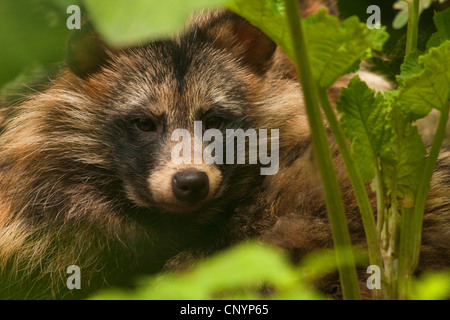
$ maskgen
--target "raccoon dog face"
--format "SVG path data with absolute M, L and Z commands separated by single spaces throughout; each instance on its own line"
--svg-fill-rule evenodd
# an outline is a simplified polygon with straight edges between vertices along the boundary
M 247 196 L 251 188 L 255 188 L 260 178 L 258 165 L 207 164 L 203 161 L 179 164 L 172 160 L 172 151 L 179 142 L 172 139 L 173 132 L 178 129 L 186 129 L 194 138 L 194 123 L 201 120 L 203 132 L 210 129 L 221 130 L 224 134 L 227 129 L 247 129 L 256 127 L 249 115 L 258 104 L 258 85 L 264 77 L 276 48 L 275 44 L 250 24 L 232 13 L 223 11 L 201 15 L 194 19 L 189 30 L 171 40 L 157 41 L 146 45 L 115 52 L 105 49 L 101 61 L 97 62 L 93 71 L 92 64 L 77 63 L 76 58 L 72 60 L 72 70 L 79 78 L 94 103 L 92 108 L 97 108 L 97 124 L 92 123 L 108 150 L 104 155 L 104 163 L 119 176 L 127 198 L 137 205 L 175 213 L 192 212 L 223 207 Z

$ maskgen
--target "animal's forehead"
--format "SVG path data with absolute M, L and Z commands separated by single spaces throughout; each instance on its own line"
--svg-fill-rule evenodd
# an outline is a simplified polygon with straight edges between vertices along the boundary
M 146 46 L 134 49 L 130 53 L 138 64 L 139 71 L 144 75 L 151 78 L 152 82 L 157 82 L 176 81 L 179 86 L 186 83 L 207 82 L 211 85 L 215 83 L 220 83 L 220 79 L 225 79 L 231 77 L 233 73 L 231 66 L 237 62 L 230 58 L 224 51 L 215 49 L 206 43 L 190 43 L 185 40 L 171 40 L 152 43 Z M 216 80 L 212 83 L 208 81 L 212 79 Z
M 171 41 L 165 41 L 151 44 L 147 46 L 132 49 L 121 54 L 116 67 L 121 76 L 115 88 L 119 91 L 119 96 L 133 105 L 151 105 L 154 113 L 158 114 L 167 112 L 167 107 L 172 109 L 178 106 L 187 106 L 194 105 L 198 108 L 205 109 L 214 104 L 220 104 L 237 96 L 244 86 L 238 75 L 240 69 L 236 62 L 230 59 L 226 59 L 227 55 L 205 46 L 182 44 Z

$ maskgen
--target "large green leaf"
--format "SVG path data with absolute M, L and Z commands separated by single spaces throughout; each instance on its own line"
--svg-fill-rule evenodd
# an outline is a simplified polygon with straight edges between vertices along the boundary
M 225 5 L 231 10 L 240 15 L 246 19 L 261 30 L 281 47 L 282 47 L 286 54 L 293 58 L 293 50 L 291 41 L 289 28 L 285 14 L 285 6 L 283 0 L 232 0 Z
M 141 281 L 139 289 L 132 292 L 117 290 L 110 290 L 96 295 L 92 299 L 187 299 L 192 300 L 203 299 L 261 299 L 259 292 L 263 284 L 268 284 L 277 290 L 275 295 L 270 298 L 303 299 L 317 299 L 321 296 L 301 285 L 300 276 L 280 251 L 262 244 L 252 243 L 245 243 L 199 262 L 191 269 L 181 274 L 163 274 Z
M 429 53 L 421 57 L 419 61 L 423 66 L 423 70 L 418 74 L 404 79 L 404 85 L 400 90 L 399 100 L 403 108 L 411 120 L 415 120 L 424 117 L 434 108 L 439 110 L 449 103 L 450 93 L 450 41 L 448 40 L 437 48 L 432 48 Z
M 418 74 L 423 70 L 423 66 L 419 63 L 419 59 L 422 54 L 423 56 L 423 54 L 420 50 L 416 49 L 412 51 L 405 57 L 403 64 L 401 66 L 401 74 L 396 77 L 397 81 L 401 87 L 402 86 L 403 86 L 406 79 L 413 76 Z
M 341 122 L 347 136 L 352 142 L 352 150 L 362 175 L 364 182 L 369 182 L 374 178 L 375 172 L 375 167 L 378 166 L 378 159 L 380 155 L 387 152 L 390 148 L 393 133 L 389 119 L 389 109 L 387 104 L 381 94 L 375 95 L 375 91 L 368 88 L 368 86 L 357 76 L 350 81 L 348 88 L 343 89 L 341 96 L 337 103 L 337 109 L 342 115 Z
M 304 24 L 306 43 L 308 49 L 314 76 L 321 88 L 329 88 L 338 78 L 347 73 L 355 71 L 359 68 L 359 63 L 364 59 L 370 58 L 372 49 L 377 50 L 381 50 L 384 43 L 388 39 L 388 35 L 383 29 L 369 29 L 366 24 L 360 22 L 357 17 L 351 17 L 345 20 L 341 23 L 336 17 L 326 15 L 323 10 L 317 14 L 309 17 L 304 20 Z
M 174 33 L 184 26 L 188 17 L 193 11 L 203 9 L 216 7 L 223 4 L 226 0 L 198 0 L 194 1 L 168 0 L 135 0 L 131 1 L 127 0 L 84 0 L 84 3 L 88 10 L 91 18 L 99 31 L 109 44 L 120 47 L 123 46 L 132 45 L 157 38 L 166 37 Z
M 394 103 L 391 115 L 391 119 L 392 126 L 395 136 L 391 145 L 391 152 L 383 155 L 382 160 L 382 173 L 385 189 L 387 196 L 395 189 L 396 196 L 404 200 L 403 205 L 409 207 L 413 205 L 412 202 L 416 194 L 418 183 L 422 178 L 427 152 L 424 144 L 416 126 L 413 126 L 409 120 L 403 114 Z
M 427 48 L 436 47 L 438 46 L 446 40 L 450 40 L 450 7 L 444 11 L 436 13 L 433 19 L 437 29 L 437 32 L 433 34 L 427 44 Z
M 325 9 L 303 20 L 304 32 L 314 77 L 322 88 L 328 88 L 340 77 L 359 68 L 361 60 L 371 57 L 371 50 L 381 50 L 383 43 L 388 39 L 388 34 L 383 30 L 369 29 L 366 24 L 360 22 L 357 17 L 350 17 L 341 23 L 338 18 L 326 14 Z M 235 0 L 227 4 L 229 8 L 242 16 L 259 28 L 275 41 L 291 59 L 294 56 L 289 28 L 285 16 L 285 9 L 282 0 Z

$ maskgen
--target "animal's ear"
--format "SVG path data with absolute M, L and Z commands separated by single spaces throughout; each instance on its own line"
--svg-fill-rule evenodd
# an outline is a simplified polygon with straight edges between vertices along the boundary
M 234 55 L 237 60 L 240 61 L 256 73 L 262 75 L 267 71 L 272 63 L 272 59 L 277 47 L 273 41 L 257 28 L 241 17 L 231 12 L 227 11 L 221 14 L 213 20 L 210 25 L 206 27 L 206 32 L 209 39 L 212 40 L 213 45 L 229 52 Z
M 98 35 L 90 24 L 86 24 L 79 30 L 74 30 L 69 38 L 68 42 L 67 63 L 71 71 L 80 78 L 85 78 L 97 72 L 101 67 L 107 63 L 109 56 L 108 54 L 109 50 L 106 44 Z

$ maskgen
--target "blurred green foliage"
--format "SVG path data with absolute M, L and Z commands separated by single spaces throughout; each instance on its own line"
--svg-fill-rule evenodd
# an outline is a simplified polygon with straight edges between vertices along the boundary
M 205 0 L 187 1 L 169 0 L 165 1 L 151 0 L 136 0 L 132 1 L 120 0 L 111 1 L 105 0 L 44 0 L 40 1 L 30 0 L 5 0 L 0 2 L 0 40 L 2 44 L 0 52 L 0 89 L 20 76 L 18 84 L 22 83 L 27 77 L 42 74 L 42 70 L 63 61 L 66 55 L 67 45 L 67 39 L 73 31 L 67 28 L 66 22 L 70 15 L 66 10 L 71 5 L 81 6 L 83 15 L 88 15 L 104 38 L 113 46 L 122 46 L 136 44 L 147 40 L 169 35 L 175 32 L 186 23 L 188 16 L 195 10 L 211 8 L 223 4 L 226 0 Z
M 287 258 L 279 251 L 261 244 L 247 243 L 236 247 L 217 255 L 199 262 L 191 270 L 178 274 L 167 273 L 141 280 L 136 291 L 110 290 L 97 294 L 91 299 L 149 299 L 153 300 L 190 299 L 196 300 L 213 299 L 260 299 L 264 298 L 277 299 L 319 299 L 323 298 L 302 281 L 299 272 L 289 263 Z M 272 294 L 267 292 L 272 290 Z
M 298 266 L 293 265 L 284 253 L 279 250 L 257 242 L 251 242 L 236 246 L 212 257 L 200 261 L 188 270 L 181 273 L 164 273 L 138 280 L 137 289 L 127 290 L 117 288 L 103 291 L 91 297 L 91 300 L 238 300 L 272 299 L 270 300 L 323 300 L 327 298 L 313 288 L 313 282 L 337 271 L 335 253 L 331 250 L 323 250 L 312 253 L 304 258 Z M 450 272 L 428 273 L 413 281 L 413 290 L 405 295 L 410 299 L 421 300 L 437 300 L 450 298 Z M 355 250 L 356 263 L 361 267 L 367 266 L 367 253 L 363 250 Z
M 249 242 L 234 247 L 216 255 L 198 262 L 190 269 L 179 274 L 171 273 L 160 274 L 140 281 L 136 290 L 127 291 L 119 289 L 103 291 L 91 298 L 95 300 L 122 299 L 140 300 L 145 299 L 157 300 L 174 299 L 179 300 L 190 299 L 196 300 L 213 299 L 272 299 L 295 300 L 326 299 L 323 295 L 314 290 L 312 285 L 314 281 L 337 270 L 336 259 L 333 250 L 326 250 L 314 253 L 307 257 L 297 266 L 291 263 L 285 253 L 279 250 L 257 242 Z M 358 265 L 367 265 L 367 256 L 364 251 L 355 251 Z
M 102 34 L 111 44 L 116 46 L 135 43 L 173 33 L 184 24 L 186 19 L 193 10 L 216 7 L 222 4 L 241 9 L 246 6 L 251 6 L 251 1 L 235 0 L 196 0 L 187 1 L 171 0 L 167 1 L 147 0 L 126 1 L 122 0 L 111 1 L 103 0 L 44 0 L 40 1 L 28 0 L 2 0 L 0 4 L 0 39 L 2 46 L 0 53 L 0 90 L 7 83 L 13 80 L 24 72 L 29 74 L 34 67 L 43 68 L 64 60 L 66 53 L 66 42 L 72 31 L 67 29 L 66 21 L 69 16 L 66 12 L 67 7 L 74 4 L 82 6 L 82 12 L 90 17 Z M 395 31 L 392 27 L 392 23 L 398 12 L 394 9 L 392 0 L 381 0 L 377 2 L 381 9 L 382 24 L 386 27 L 391 36 L 386 45 L 382 54 L 378 54 L 375 60 L 377 68 L 394 78 L 399 72 L 404 54 L 405 28 Z M 424 49 L 429 37 L 435 30 L 432 11 L 450 6 L 450 1 L 435 1 L 430 8 L 423 11 L 421 18 L 421 34 L 418 47 Z M 349 0 L 337 0 L 342 19 L 356 14 L 362 22 L 368 18 L 367 8 L 374 1 L 366 0 L 353 1 Z M 271 8 L 274 13 L 283 2 L 274 0 Z M 269 24 L 267 29 L 273 30 L 278 26 Z M 266 19 L 270 24 L 271 19 Z M 265 19 L 264 15 L 259 19 Z
M 393 7 L 398 10 L 400 10 L 400 11 L 393 20 L 392 25 L 394 29 L 398 29 L 402 28 L 406 26 L 408 21 L 408 4 L 406 0 L 401 0 L 394 3 Z M 419 14 L 420 14 L 431 6 L 433 1 L 440 2 L 438 3 L 443 3 L 448 0 L 420 0 L 419 7 Z
M 370 60 L 374 65 L 373 69 L 382 73 L 389 77 L 392 81 L 395 81 L 395 76 L 399 74 L 401 65 L 405 56 L 406 40 L 406 25 L 399 28 L 394 28 L 393 23 L 397 16 L 402 12 L 394 8 L 394 4 L 398 1 L 386 0 L 360 0 L 356 1 L 348 0 L 337 0 L 341 19 L 356 15 L 363 21 L 367 20 L 368 15 L 366 11 L 369 6 L 374 4 L 379 6 L 381 10 L 381 23 L 386 29 L 390 36 L 381 53 L 375 53 L 374 58 Z M 424 7 L 420 17 L 418 48 L 424 51 L 431 35 L 436 31 L 435 24 L 433 21 L 434 11 L 441 11 L 450 6 L 450 0 L 444 1 L 433 1 L 429 7 Z M 396 18 L 407 21 L 408 16 L 404 17 Z
M 1 45 L 0 56 L 0 88 L 26 70 L 37 66 L 50 65 L 62 61 L 66 53 L 66 47 L 65 43 L 70 31 L 66 28 L 66 21 L 68 17 L 66 11 L 68 6 L 72 4 L 77 4 L 78 0 L 44 0 L 40 1 L 28 0 L 13 1 L 13 0 L 0 1 L 0 41 Z
M 409 299 L 418 300 L 439 300 L 450 299 L 450 271 L 446 272 L 432 273 L 427 273 L 423 274 L 420 278 L 413 282 L 412 292 L 407 295 Z
M 124 46 L 139 43 L 144 41 L 169 35 L 174 33 L 183 26 L 191 13 L 195 10 L 213 8 L 225 3 L 225 0 L 201 0 L 191 1 L 165 0 L 135 0 L 131 1 L 127 0 L 83 0 L 90 16 L 94 21 L 98 29 L 107 41 L 114 46 Z

